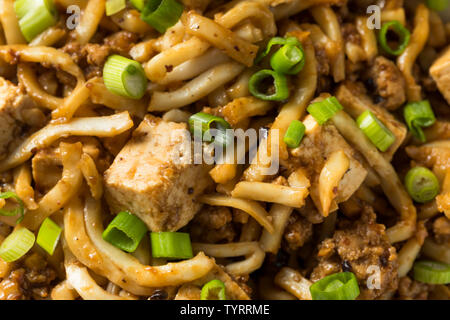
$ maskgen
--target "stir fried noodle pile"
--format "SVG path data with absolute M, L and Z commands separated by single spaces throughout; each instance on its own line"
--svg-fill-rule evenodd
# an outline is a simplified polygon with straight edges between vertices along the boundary
M 266 299 L 270 300 L 371 299 L 450 299 L 450 76 L 450 25 L 439 10 L 446 1 L 260 0 L 164 0 L 160 1 L 70 0 L 0 0 L 0 299 L 102 299 L 131 300 L 144 299 L 211 300 Z

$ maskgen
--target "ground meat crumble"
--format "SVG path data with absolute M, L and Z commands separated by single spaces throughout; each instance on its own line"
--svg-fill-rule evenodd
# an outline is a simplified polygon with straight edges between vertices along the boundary
M 296 251 L 312 238 L 313 232 L 312 223 L 305 218 L 298 214 L 299 213 L 294 212 L 290 217 L 287 225 L 285 229 L 283 237 L 286 251 Z
M 398 279 L 397 270 L 398 266 L 396 250 L 389 242 L 385 233 L 385 226 L 375 222 L 376 215 L 371 207 L 365 206 L 360 218 L 356 221 L 344 220 L 339 223 L 338 229 L 334 234 L 333 238 L 329 238 L 325 240 L 319 245 L 317 257 L 318 263 L 311 273 L 311 277 L 312 281 L 317 281 L 330 274 L 345 271 L 350 271 L 355 274 L 359 282 L 361 293 L 358 299 L 374 299 L 381 298 L 384 294 L 396 291 L 398 284 Z M 380 268 L 381 275 L 380 284 L 380 289 L 367 289 L 367 280 L 373 273 L 369 267 L 375 266 Z
M 197 242 L 216 243 L 225 241 L 228 242 L 232 242 L 236 234 L 232 223 L 233 217 L 231 210 L 226 207 L 221 207 L 205 206 L 195 217 L 192 222 L 190 230 L 193 241 Z
M 31 253 L 19 261 L 14 263 L 13 267 L 9 275 L 2 279 L 0 283 L 0 300 L 24 300 L 33 299 L 37 300 L 46 299 L 50 297 L 51 288 L 55 285 L 55 280 L 57 275 L 54 269 L 49 266 L 43 256 L 37 253 Z
M 399 282 L 398 291 L 398 299 L 403 300 L 427 300 L 430 290 L 434 286 L 423 283 L 414 280 L 407 276 L 400 278 Z

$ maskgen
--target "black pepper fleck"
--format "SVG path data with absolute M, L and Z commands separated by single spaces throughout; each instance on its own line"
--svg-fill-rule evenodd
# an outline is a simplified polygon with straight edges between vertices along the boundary
M 377 104 L 378 104 L 384 101 L 384 98 L 378 95 L 376 95 L 373 100 L 374 100 L 374 103 Z
M 352 268 L 350 262 L 349 262 L 346 260 L 345 259 L 342 263 L 342 268 L 344 272 L 348 272 L 352 270 Z
M 285 251 L 281 250 L 280 249 L 276 255 L 275 261 L 275 265 L 277 268 L 281 268 L 287 265 L 288 264 L 289 256 Z
M 153 294 L 150 296 L 150 300 L 164 300 L 168 298 L 168 293 L 166 291 L 162 290 L 155 290 Z
M 383 255 L 381 255 L 379 259 L 380 263 L 383 267 L 386 267 L 388 264 L 388 259 L 384 253 Z
M 373 78 L 368 78 L 365 82 L 366 87 L 371 91 L 375 91 L 377 89 L 376 86 L 375 82 L 374 82 Z

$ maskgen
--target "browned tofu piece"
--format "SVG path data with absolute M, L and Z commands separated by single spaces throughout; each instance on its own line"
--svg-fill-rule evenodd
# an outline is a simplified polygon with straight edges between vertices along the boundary
M 310 195 L 317 209 L 322 213 L 318 192 L 318 187 L 320 174 L 329 156 L 336 151 L 342 150 L 349 159 L 349 168 L 341 180 L 337 188 L 335 198 L 330 210 L 331 213 L 337 209 L 337 204 L 347 200 L 360 186 L 364 181 L 367 175 L 367 171 L 357 159 L 359 155 L 344 139 L 333 124 L 329 123 L 321 126 L 317 125 L 311 130 L 307 132 L 298 148 L 292 149 L 290 159 L 289 157 L 290 164 L 294 169 L 300 167 L 305 168 L 311 183 Z
M 450 47 L 445 50 L 442 56 L 439 57 L 433 64 L 430 69 L 430 74 L 435 81 L 439 90 L 450 105 Z
M 8 150 L 11 145 L 19 142 L 18 140 L 22 133 L 23 129 L 23 125 L 21 121 L 22 116 L 21 114 L 24 109 L 33 105 L 31 99 L 23 93 L 19 87 L 1 77 L 0 78 L 0 160 L 6 157 Z
M 344 107 L 345 111 L 351 115 L 355 119 L 366 110 L 370 110 L 395 136 L 395 141 L 383 155 L 389 162 L 397 150 L 402 144 L 407 134 L 407 130 L 406 126 L 395 118 L 389 111 L 384 108 L 374 104 L 370 98 L 366 95 L 366 91 L 362 84 L 345 81 L 338 89 L 335 95 Z
M 135 214 L 143 220 L 152 231 L 175 231 L 186 225 L 194 216 L 202 205 L 195 200 L 212 182 L 208 172 L 211 168 L 202 164 L 194 165 L 192 159 L 191 146 L 186 124 L 182 123 L 167 122 L 148 114 L 134 132 L 132 138 L 118 154 L 110 168 L 104 173 L 106 188 L 105 196 L 114 215 L 121 211 L 125 210 Z

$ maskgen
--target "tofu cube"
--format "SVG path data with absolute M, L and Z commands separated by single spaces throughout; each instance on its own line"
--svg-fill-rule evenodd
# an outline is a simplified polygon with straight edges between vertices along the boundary
M 437 59 L 433 64 L 430 69 L 430 74 L 435 81 L 439 90 L 443 96 L 447 101 L 450 105 L 450 46 L 439 59 Z
M 210 166 L 202 164 L 194 164 L 192 160 L 192 150 L 189 132 L 185 123 L 168 122 L 153 116 L 147 115 L 133 134 L 132 138 L 119 153 L 111 166 L 104 174 L 106 188 L 105 193 L 106 199 L 114 215 L 125 210 L 136 215 L 146 223 L 150 230 L 155 232 L 166 231 L 175 231 L 186 225 L 194 216 L 201 207 L 201 203 L 196 201 L 196 197 L 204 192 L 206 188 L 212 184 L 212 180 L 209 175 Z

